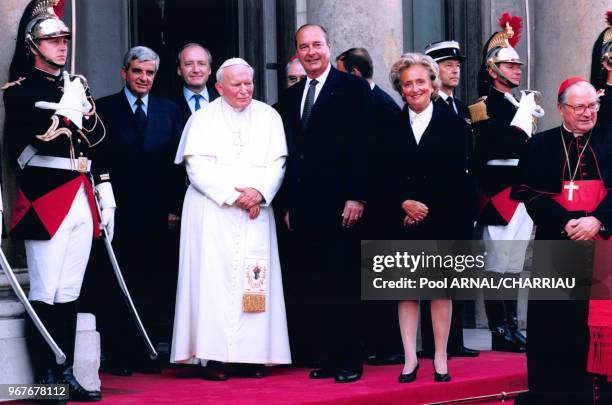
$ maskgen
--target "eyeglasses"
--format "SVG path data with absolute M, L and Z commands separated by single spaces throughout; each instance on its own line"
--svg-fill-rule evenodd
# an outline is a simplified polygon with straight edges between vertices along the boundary
M 288 82 L 292 83 L 296 83 L 305 78 L 307 76 L 295 75 L 289 75 L 287 76 Z
M 569 107 L 574 111 L 575 114 L 580 115 L 581 115 L 585 113 L 587 108 L 593 113 L 598 112 L 600 108 L 600 104 L 599 102 L 595 102 L 588 105 L 572 105 L 565 103 L 562 104 Z

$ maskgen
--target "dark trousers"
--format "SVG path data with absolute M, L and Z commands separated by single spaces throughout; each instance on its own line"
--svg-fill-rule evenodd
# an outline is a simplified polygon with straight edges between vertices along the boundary
M 285 294 L 292 304 L 288 308 L 288 321 L 290 329 L 290 339 L 294 339 L 300 330 L 305 330 L 311 345 L 316 351 L 310 355 L 321 360 L 321 366 L 333 369 L 362 370 L 362 362 L 360 330 L 359 326 L 362 321 L 360 294 L 360 279 L 359 240 L 346 237 L 332 237 L 321 235 L 294 233 L 293 238 L 293 249 L 295 259 L 284 272 L 286 289 Z M 302 342 L 297 342 L 298 347 L 303 348 Z
M 397 354 L 403 354 L 403 346 L 399 327 L 398 310 L 398 301 L 363 301 L 362 306 L 363 319 L 359 322 L 363 331 L 362 335 L 364 340 L 364 353 L 366 356 L 375 355 L 382 358 Z
M 178 236 L 161 231 L 146 235 L 124 232 L 113 240 L 113 246 L 127 287 L 144 326 L 154 346 L 161 342 L 171 343 L 178 268 Z M 86 284 L 89 294 L 95 301 L 90 303 L 97 317 L 104 356 L 111 363 L 131 366 L 146 362 L 148 358 L 148 352 L 129 311 L 110 263 L 103 240 L 95 240 L 92 249 L 91 274 Z
M 586 372 L 587 358 L 589 346 L 589 330 L 587 325 L 588 313 L 588 301 L 530 301 L 528 309 L 529 332 L 527 346 L 527 356 L 529 391 L 530 403 L 545 404 L 592 404 L 592 376 Z

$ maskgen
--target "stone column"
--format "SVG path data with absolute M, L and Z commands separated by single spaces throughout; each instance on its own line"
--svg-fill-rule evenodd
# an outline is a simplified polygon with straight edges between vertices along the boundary
M 307 22 L 319 24 L 325 27 L 329 33 L 332 46 L 332 64 L 338 54 L 352 47 L 363 47 L 367 49 L 374 61 L 374 81 L 381 87 L 399 101 L 395 91 L 391 87 L 388 77 L 391 66 L 402 54 L 403 44 L 402 0 L 387 0 L 383 1 L 371 0 L 364 0 L 356 2 L 351 0 L 339 0 L 329 1 L 309 0 L 307 10 Z
M 578 75 L 589 80 L 591 65 L 591 54 L 594 43 L 600 33 L 606 26 L 604 20 L 604 13 L 611 8 L 609 0 L 578 1 L 574 0 L 556 0 L 553 7 L 547 2 L 535 1 L 534 24 L 536 28 L 533 33 L 534 45 L 533 58 L 535 62 L 535 81 L 533 87 L 543 93 L 543 105 L 547 115 L 540 120 L 539 130 L 546 130 L 559 124 L 560 120 L 556 107 L 556 100 L 559 84 L 569 76 Z

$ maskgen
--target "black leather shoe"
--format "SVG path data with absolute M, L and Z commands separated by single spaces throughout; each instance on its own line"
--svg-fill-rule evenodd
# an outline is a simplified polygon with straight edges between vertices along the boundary
M 496 330 L 491 332 L 492 336 L 492 350 L 495 351 L 509 352 L 524 353 L 526 349 L 525 345 L 523 345 L 513 337 L 507 325 L 496 327 Z
M 82 387 L 75 377 L 73 373 L 73 366 L 64 368 L 61 375 L 61 382 L 59 383 L 67 384 L 69 389 L 69 402 L 94 402 L 99 401 L 102 399 L 100 391 L 89 391 Z
M 515 318 L 513 318 L 512 322 L 509 322 L 508 327 L 510 333 L 513 339 L 523 346 L 526 346 L 527 339 L 526 338 L 520 331 L 518 325 L 518 320 Z
M 333 370 L 325 368 L 321 368 L 321 369 L 312 370 L 309 374 L 309 378 L 314 379 L 319 379 L 334 378 L 336 374 L 337 373 Z
M 362 373 L 362 371 L 344 370 L 340 370 L 334 377 L 335 382 L 338 383 L 348 383 L 355 382 L 361 379 Z
M 409 373 L 405 374 L 400 374 L 398 378 L 398 382 L 401 383 L 409 383 L 415 381 L 417 376 L 417 371 L 419 367 L 419 366 L 418 362 L 417 364 L 413 371 Z
M 200 368 L 200 373 L 202 378 L 206 380 L 213 381 L 224 381 L 229 379 L 229 375 L 225 368 L 225 366 L 223 363 L 215 361 L 208 361 L 207 365 Z
M 249 378 L 262 378 L 266 377 L 266 369 L 265 365 L 261 364 L 248 364 L 242 363 L 244 364 L 237 364 L 235 371 L 237 375 Z
M 393 365 L 402 364 L 405 362 L 403 354 L 394 354 L 387 356 L 383 356 L 375 355 L 369 356 L 366 360 L 366 364 L 376 366 L 389 365 Z
M 37 383 L 42 384 L 58 384 L 62 383 L 57 377 L 55 369 L 51 369 L 44 370 L 41 374 L 37 380 Z M 36 403 L 46 405 L 66 405 L 68 400 L 68 396 L 64 399 L 42 399 L 37 401 Z
M 461 357 L 478 357 L 480 353 L 480 351 L 472 349 L 467 348 L 464 346 L 462 346 L 454 350 L 449 350 L 449 351 L 452 356 Z
M 451 378 L 449 373 L 441 374 L 436 371 L 435 364 L 434 365 L 432 361 L 434 372 L 434 381 L 437 382 L 448 382 L 452 379 Z

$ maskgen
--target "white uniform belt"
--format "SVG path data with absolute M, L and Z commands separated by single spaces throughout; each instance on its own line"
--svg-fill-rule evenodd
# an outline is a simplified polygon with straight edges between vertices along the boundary
M 487 165 L 490 166 L 518 166 L 519 162 L 519 159 L 493 159 L 495 160 L 491 160 L 487 161 Z
M 70 170 L 78 170 L 79 166 L 79 162 L 78 159 L 74 159 L 42 155 L 36 155 L 31 157 L 31 158 L 27 163 L 28 166 L 43 167 L 48 168 Z M 87 159 L 87 171 L 90 171 L 91 167 L 91 160 Z

